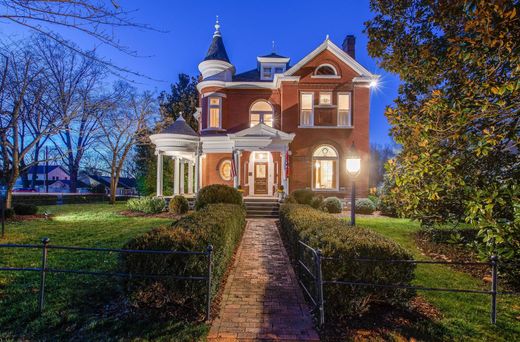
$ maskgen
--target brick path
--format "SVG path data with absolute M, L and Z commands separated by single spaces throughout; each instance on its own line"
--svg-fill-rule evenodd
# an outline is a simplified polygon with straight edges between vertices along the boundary
M 260 340 L 289 341 L 318 341 L 318 335 L 314 329 L 312 319 L 286 252 L 284 248 L 274 220 L 270 219 L 251 219 L 248 223 L 237 254 L 236 260 L 224 290 L 219 317 L 214 320 L 208 337 L 209 341 L 256 341 Z

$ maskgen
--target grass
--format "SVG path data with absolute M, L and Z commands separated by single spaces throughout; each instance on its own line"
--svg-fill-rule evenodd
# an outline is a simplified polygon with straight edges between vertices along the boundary
M 153 320 L 125 313 L 125 307 L 118 298 L 122 298 L 122 279 L 81 275 L 47 274 L 46 305 L 43 315 L 38 315 L 38 296 L 39 274 L 35 272 L 0 272 L 0 340 L 134 340 L 163 340 L 190 341 L 203 339 L 209 328 L 204 324 L 169 321 Z M 82 204 L 42 207 L 40 211 L 46 210 L 54 215 L 53 220 L 39 220 L 9 223 L 6 228 L 7 236 L 0 243 L 39 244 L 43 237 L 50 237 L 50 244 L 71 246 L 120 248 L 131 238 L 171 220 L 162 218 L 128 217 L 117 214 L 124 209 L 123 203 L 113 206 L 106 204 Z M 68 268 L 86 270 L 114 270 L 118 263 L 118 253 L 77 252 L 49 250 L 48 268 Z M 12 267 L 39 267 L 41 250 L 12 249 L 2 248 L 0 252 L 0 265 Z
M 517 340 L 520 336 L 520 297 L 503 295 L 498 297 L 497 325 L 490 324 L 490 303 L 491 299 L 490 295 L 438 292 L 423 291 L 419 293 L 429 302 L 439 309 L 443 316 L 435 325 L 439 327 L 435 330 L 438 335 L 431 338 L 442 340 L 487 341 L 510 341 Z M 467 274 L 453 269 L 445 265 L 417 265 L 415 285 L 419 286 L 461 289 L 482 289 L 489 290 L 489 284 L 485 284 L 481 279 L 477 279 Z M 358 225 L 372 229 L 394 240 L 413 253 L 415 259 L 427 259 L 416 246 L 414 237 L 416 232 L 420 229 L 419 223 L 408 220 L 383 217 L 361 217 L 356 219 Z

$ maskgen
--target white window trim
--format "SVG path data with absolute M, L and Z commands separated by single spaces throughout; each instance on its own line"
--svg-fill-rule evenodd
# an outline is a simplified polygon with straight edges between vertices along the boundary
M 249 109 L 249 126 L 252 127 L 251 124 L 251 114 L 255 114 L 259 115 L 259 123 L 264 123 L 265 125 L 264 119 L 264 115 L 268 115 L 271 114 L 272 116 L 272 125 L 269 127 L 274 127 L 275 118 L 275 114 L 273 105 L 267 100 L 261 99 L 254 101 L 251 105 Z M 265 111 L 252 111 L 251 108 L 258 102 L 264 102 L 268 103 L 271 108 L 271 112 Z
M 215 129 L 221 129 L 222 127 L 222 98 L 218 96 L 212 96 L 208 98 L 208 111 L 207 124 L 207 128 L 208 130 Z M 211 99 L 213 98 L 218 99 L 219 101 L 219 106 L 218 104 L 219 112 L 219 126 L 217 127 L 212 127 L 211 124 L 211 108 L 215 108 L 218 106 L 214 105 L 211 105 Z
M 331 145 L 324 144 L 326 145 L 319 145 L 313 150 L 311 159 L 312 163 L 311 167 L 312 171 L 311 190 L 319 192 L 335 192 L 339 191 L 339 166 L 340 156 L 336 148 Z M 335 174 L 335 178 L 336 188 L 327 188 L 325 189 L 321 188 L 319 189 L 315 188 L 315 160 L 336 160 Z M 331 148 L 335 151 L 337 157 L 320 157 L 314 158 L 314 154 L 317 150 L 324 146 Z
M 300 123 L 299 127 L 314 127 L 314 106 L 315 108 L 314 99 L 314 92 L 313 92 L 304 91 L 300 92 L 300 116 Z M 308 125 L 304 125 L 302 122 L 302 111 L 303 113 L 302 104 L 302 99 L 303 95 L 306 95 L 309 94 L 311 95 L 311 103 L 312 105 L 310 119 L 310 124 Z
M 276 68 L 280 68 L 282 69 L 282 73 L 277 73 L 278 75 L 283 74 L 286 70 L 286 63 L 260 63 L 260 79 L 263 80 L 273 80 L 275 75 L 275 70 Z M 271 69 L 271 77 L 267 78 L 268 77 L 264 77 L 263 70 L 265 68 Z
M 319 94 L 319 104 L 317 104 L 321 107 L 334 107 L 333 100 L 333 92 L 331 91 L 320 91 Z M 323 94 L 328 94 L 330 95 L 330 99 L 331 103 L 329 104 L 321 103 L 321 95 Z
M 338 93 L 337 94 L 337 119 L 338 127 L 346 128 L 350 128 L 353 127 L 352 122 L 352 92 L 340 92 Z M 339 121 L 340 116 L 339 99 L 340 94 L 341 95 L 349 95 L 349 101 L 348 120 L 349 124 L 345 125 L 339 125 L 340 119 Z
M 338 72 L 336 67 L 334 65 L 327 63 L 323 63 L 325 64 L 320 64 L 319 66 L 315 68 L 313 75 L 311 75 L 311 78 L 336 78 L 334 79 L 341 78 L 341 77 Z M 321 67 L 330 67 L 334 71 L 334 75 L 318 75 L 317 72 Z

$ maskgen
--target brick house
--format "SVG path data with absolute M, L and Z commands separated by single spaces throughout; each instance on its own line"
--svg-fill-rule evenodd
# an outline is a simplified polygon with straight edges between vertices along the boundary
M 223 41 L 218 21 L 206 58 L 199 65 L 201 76 L 197 87 L 200 95 L 200 106 L 195 114 L 199 122 L 199 132 L 193 131 L 181 117 L 163 131 L 150 137 L 156 147 L 157 161 L 157 196 L 163 195 L 163 157 L 174 158 L 174 194 L 193 194 L 200 187 L 217 183 L 243 188 L 245 196 L 274 197 L 281 185 L 287 194 L 297 189 L 311 189 L 326 196 L 336 196 L 344 198 L 349 195 L 351 181 L 346 171 L 346 155 L 353 143 L 361 157 L 361 171 L 356 180 L 359 196 L 366 197 L 368 188 L 370 86 L 380 77 L 371 73 L 355 60 L 355 37 L 346 36 L 341 48 L 334 44 L 328 37 L 303 59 L 291 65 L 290 58 L 273 53 L 257 57 L 256 67 L 251 70 L 238 73 L 228 57 Z

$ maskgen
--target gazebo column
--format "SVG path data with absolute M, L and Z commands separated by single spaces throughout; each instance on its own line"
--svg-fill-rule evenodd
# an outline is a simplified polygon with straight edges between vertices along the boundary
M 232 152 L 233 164 L 235 168 L 235 170 L 233 180 L 233 185 L 236 189 L 237 188 L 239 184 L 238 169 L 239 168 L 237 160 L 238 160 L 237 155 L 238 151 L 234 150 Z
M 190 161 L 188 163 L 188 194 L 192 194 L 193 192 L 193 163 L 194 162 Z
M 156 185 L 156 193 L 157 197 L 159 197 L 163 196 L 163 155 L 161 151 L 157 151 L 157 171 L 156 178 L 157 176 Z
M 185 168 L 185 161 L 183 160 L 181 160 L 180 167 L 179 179 L 180 185 L 180 194 L 184 195 L 185 191 L 185 184 L 184 180 Z
M 174 189 L 173 193 L 174 195 L 178 195 L 179 193 L 179 178 L 180 180 L 179 173 L 179 167 L 180 159 L 177 157 L 175 157 L 174 162 Z
M 195 178 L 194 183 L 195 193 L 198 193 L 200 185 L 200 159 L 201 157 L 199 153 L 197 153 L 195 157 Z

